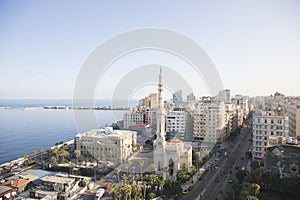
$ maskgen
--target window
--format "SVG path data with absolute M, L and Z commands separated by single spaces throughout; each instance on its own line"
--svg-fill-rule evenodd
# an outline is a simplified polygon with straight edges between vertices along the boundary
M 259 117 L 257 120 L 258 124 L 259 123 L 261 122 Z
M 265 123 L 267 123 L 267 119 L 265 119 Z

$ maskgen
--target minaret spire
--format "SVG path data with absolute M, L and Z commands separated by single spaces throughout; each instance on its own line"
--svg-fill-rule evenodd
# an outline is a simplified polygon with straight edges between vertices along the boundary
M 164 90 L 163 85 L 163 78 L 162 67 L 160 67 L 159 79 L 158 90 L 158 105 L 159 109 L 164 109 L 164 101 L 163 88 Z
M 164 103 L 164 99 L 163 88 L 164 90 L 163 83 L 163 76 L 162 67 L 160 67 L 159 77 L 158 90 L 158 100 L 157 117 L 157 131 L 156 136 L 157 134 L 157 140 L 159 140 L 164 147 L 165 139 L 165 114 Z

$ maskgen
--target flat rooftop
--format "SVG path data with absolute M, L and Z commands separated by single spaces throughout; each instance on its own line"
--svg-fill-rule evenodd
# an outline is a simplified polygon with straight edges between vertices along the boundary
M 107 129 L 95 129 L 82 133 L 76 135 L 76 137 L 85 136 L 96 138 L 111 137 L 119 137 L 132 136 L 133 133 L 137 133 L 136 132 L 127 130 L 115 130 L 109 129 L 105 128 Z
M 76 180 L 73 178 L 64 177 L 50 176 L 45 176 L 47 177 L 43 177 L 41 180 L 45 182 L 57 183 L 62 184 L 70 184 L 74 182 Z

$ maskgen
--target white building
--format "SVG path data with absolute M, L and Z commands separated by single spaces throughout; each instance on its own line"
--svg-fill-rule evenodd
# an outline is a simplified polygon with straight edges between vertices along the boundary
M 159 81 L 158 88 L 158 97 L 157 120 L 157 131 L 156 133 L 157 137 L 153 144 L 154 148 L 153 155 L 154 163 L 157 168 L 157 173 L 164 173 L 167 166 L 169 170 L 169 176 L 175 176 L 180 168 L 184 167 L 188 169 L 192 166 L 192 148 L 190 144 L 182 142 L 182 141 L 176 138 L 173 138 L 167 141 L 165 139 L 166 132 L 165 131 L 165 110 L 164 106 L 163 87 L 163 81 L 162 70 L 160 69 Z
M 225 90 L 219 91 L 219 92 L 216 98 L 218 101 L 227 102 L 231 102 L 231 94 L 229 89 L 227 89 Z
M 178 108 L 174 108 L 174 110 L 168 111 L 168 112 L 166 116 L 166 132 L 173 132 L 180 135 L 177 135 L 177 138 L 184 140 L 184 136 L 187 126 L 187 114 L 185 110 L 186 109 Z
M 129 129 L 129 127 L 135 124 L 139 124 L 144 123 L 144 114 L 139 112 L 127 112 L 126 114 L 125 112 L 123 119 L 123 123 L 124 129 Z
M 278 144 L 282 144 L 285 140 L 285 139 L 289 134 L 289 120 L 287 116 L 281 116 L 271 111 L 266 111 L 256 110 L 253 119 L 253 134 L 252 155 L 254 159 L 259 160 L 263 162 L 265 157 L 265 153 L 267 148 Z
M 210 143 L 214 144 L 218 142 L 219 141 L 223 141 L 226 132 L 225 131 L 225 124 L 226 120 L 225 105 L 223 102 L 201 102 L 196 105 L 196 107 L 194 113 L 194 140 L 206 143 Z
M 296 137 L 300 138 L 300 102 L 299 100 L 297 101 L 289 102 L 287 105 L 287 113 L 286 111 L 288 118 L 289 116 L 289 136 Z
M 249 114 L 250 110 L 249 109 L 249 101 L 248 97 L 240 95 L 237 95 L 233 98 L 232 99 L 233 102 L 241 107 L 243 111 L 244 118 L 247 118 Z
M 137 138 L 136 132 L 132 131 L 122 130 L 113 130 L 112 127 L 107 127 L 104 129 L 98 129 L 92 130 L 76 135 L 75 141 L 75 145 L 76 149 L 80 150 L 82 155 L 86 152 L 91 154 L 95 158 L 102 161 L 122 162 L 128 158 L 132 154 L 137 143 Z

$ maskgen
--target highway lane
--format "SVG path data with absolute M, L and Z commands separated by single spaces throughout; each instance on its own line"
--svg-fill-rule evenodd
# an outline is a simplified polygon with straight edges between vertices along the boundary
M 233 142 L 226 144 L 222 144 L 223 148 L 227 151 L 230 156 L 229 158 L 221 156 L 219 160 L 216 163 L 218 167 L 218 171 L 214 169 L 209 171 L 207 174 L 201 181 L 197 181 L 194 185 L 193 190 L 188 194 L 183 197 L 183 199 L 194 199 L 198 200 L 202 199 L 206 200 L 225 199 L 227 191 L 229 190 L 232 184 L 228 182 L 231 178 L 235 184 L 237 181 L 235 174 L 237 170 L 235 170 L 235 166 L 240 166 L 238 167 L 246 166 L 246 162 L 245 154 L 249 149 L 252 143 L 248 141 L 251 136 L 252 132 L 252 127 L 250 126 L 247 128 L 243 128 L 240 134 L 235 138 Z M 248 120 L 248 124 L 252 124 L 250 120 Z M 241 156 L 245 157 L 242 161 Z

